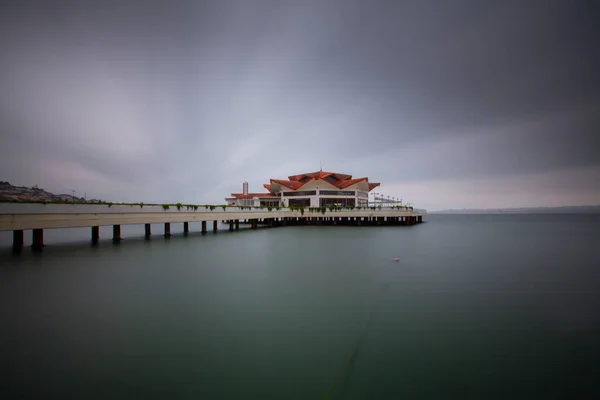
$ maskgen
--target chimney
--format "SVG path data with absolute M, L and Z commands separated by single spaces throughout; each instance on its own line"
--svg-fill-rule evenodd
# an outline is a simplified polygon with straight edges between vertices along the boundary
M 248 194 L 248 182 L 243 182 L 243 194 L 246 195 Z

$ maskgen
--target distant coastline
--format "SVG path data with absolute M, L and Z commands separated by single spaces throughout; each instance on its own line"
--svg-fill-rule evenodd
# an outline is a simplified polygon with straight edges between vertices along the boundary
M 600 205 L 590 205 L 586 206 L 572 206 L 550 207 L 532 207 L 510 208 L 482 209 L 450 209 L 446 210 L 430 211 L 429 214 L 600 214 Z
M 78 197 L 73 194 L 55 194 L 40 188 L 36 185 L 32 187 L 18 186 L 13 185 L 6 181 L 0 181 L 0 201 L 22 201 L 45 202 L 83 202 L 98 203 L 102 200 L 93 199 L 87 200 L 86 196 L 82 197 Z

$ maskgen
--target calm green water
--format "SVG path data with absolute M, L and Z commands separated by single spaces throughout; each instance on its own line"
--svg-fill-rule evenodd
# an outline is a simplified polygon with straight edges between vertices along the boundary
M 67 398 L 321 399 L 331 389 L 330 399 L 511 398 L 598 398 L 600 390 L 600 215 L 490 215 L 486 216 L 429 216 L 426 223 L 412 227 L 293 227 L 201 235 L 141 238 L 143 227 L 128 227 L 119 246 L 106 241 L 93 248 L 86 244 L 89 230 L 47 231 L 43 255 L 25 251 L 16 257 L 8 252 L 10 236 L 0 236 L 4 251 L 0 255 L 0 397 Z M 108 228 L 100 236 L 110 237 Z

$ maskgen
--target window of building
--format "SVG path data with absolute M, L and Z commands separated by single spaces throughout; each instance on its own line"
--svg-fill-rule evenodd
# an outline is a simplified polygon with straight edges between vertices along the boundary
M 303 191 L 285 192 L 282 194 L 285 196 L 307 196 L 316 195 L 316 190 L 311 190 L 313 191 Z
M 260 206 L 265 206 L 269 207 L 270 206 L 277 206 L 281 203 L 277 200 L 261 200 L 260 202 Z
M 290 199 L 289 202 L 289 206 L 292 207 L 294 206 L 299 207 L 309 207 L 310 205 L 310 199 L 306 198 L 304 199 Z
M 320 206 L 323 207 L 348 207 L 355 206 L 355 199 L 353 198 L 320 198 Z
M 320 190 L 319 193 L 321 195 L 337 195 L 339 191 L 333 190 Z
M 325 195 L 344 196 L 354 196 L 356 192 L 352 191 L 346 191 L 326 190 L 320 190 L 319 194 L 321 195 Z

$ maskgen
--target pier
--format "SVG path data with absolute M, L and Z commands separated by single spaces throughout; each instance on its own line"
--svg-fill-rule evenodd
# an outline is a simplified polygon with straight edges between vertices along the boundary
M 151 237 L 151 224 L 164 224 L 163 236 L 167 237 L 171 236 L 171 223 L 183 223 L 184 234 L 189 234 L 189 222 L 201 222 L 201 234 L 207 234 L 207 223 L 212 222 L 212 232 L 218 232 L 218 221 L 228 224 L 229 231 L 239 230 L 240 224 L 248 224 L 252 230 L 259 226 L 277 227 L 301 225 L 380 226 L 384 225 L 403 226 L 412 226 L 422 222 L 426 212 L 393 208 L 357 209 L 342 208 L 338 209 L 283 208 L 275 209 L 222 206 L 206 208 L 200 205 L 197 209 L 181 208 L 166 208 L 159 206 L 70 204 L 4 203 L 0 203 L 0 231 L 13 231 L 13 249 L 20 249 L 24 244 L 24 230 L 32 230 L 32 249 L 39 250 L 44 247 L 44 229 L 76 228 L 89 227 L 91 231 L 91 241 L 96 244 L 99 240 L 99 226 L 112 226 L 112 242 L 121 241 L 121 225 L 144 225 L 144 236 Z

